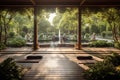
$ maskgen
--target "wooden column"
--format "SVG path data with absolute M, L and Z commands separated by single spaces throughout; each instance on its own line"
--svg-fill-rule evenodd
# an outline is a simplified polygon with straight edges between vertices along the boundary
M 34 7 L 34 44 L 33 49 L 35 50 L 39 48 L 38 41 L 38 33 L 37 20 L 37 9 L 38 8 Z
M 82 49 L 81 48 L 81 9 L 82 8 L 78 7 L 78 50 Z

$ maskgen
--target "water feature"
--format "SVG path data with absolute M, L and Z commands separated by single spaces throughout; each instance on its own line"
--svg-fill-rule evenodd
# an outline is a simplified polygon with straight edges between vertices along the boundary
M 61 32 L 59 28 L 58 38 L 59 36 L 59 41 L 58 41 L 60 45 L 61 43 Z

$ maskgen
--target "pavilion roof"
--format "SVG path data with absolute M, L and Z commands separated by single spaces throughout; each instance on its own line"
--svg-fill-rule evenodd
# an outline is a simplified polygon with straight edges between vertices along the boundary
M 20 6 L 25 5 L 29 6 L 38 5 L 75 5 L 80 6 L 78 5 L 87 6 L 120 6 L 120 0 L 0 0 L 0 6 L 17 6 L 15 5 Z

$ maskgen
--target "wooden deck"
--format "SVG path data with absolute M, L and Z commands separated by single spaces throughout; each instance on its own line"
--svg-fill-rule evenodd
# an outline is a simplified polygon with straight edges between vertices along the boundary
M 62 54 L 50 54 L 44 57 L 43 58 L 38 64 L 34 64 L 32 68 L 29 72 L 25 74 L 24 79 L 25 80 L 84 80 L 82 76 L 84 69 L 83 69 L 76 63 L 72 61 L 64 55 Z
M 82 76 L 84 71 L 90 68 L 85 65 L 85 64 L 89 64 L 94 63 L 97 61 L 102 61 L 102 59 L 98 57 L 93 55 L 93 54 L 98 55 L 106 55 L 111 53 L 109 52 L 115 52 L 120 54 L 120 50 L 113 48 L 94 48 L 86 47 L 81 49 L 83 50 L 77 50 L 73 48 L 60 47 L 54 48 L 49 47 L 47 48 L 41 48 L 35 51 L 30 47 L 23 47 L 19 48 L 8 48 L 4 50 L 0 51 L 0 62 L 1 62 L 5 59 L 9 57 L 10 57 L 14 58 L 17 63 L 25 67 L 29 67 L 31 69 L 24 75 L 23 80 L 84 80 Z M 93 60 L 79 60 L 78 61 L 77 56 L 92 56 L 93 58 Z M 26 60 L 26 57 L 31 55 L 36 56 L 42 56 L 42 59 L 40 59 Z

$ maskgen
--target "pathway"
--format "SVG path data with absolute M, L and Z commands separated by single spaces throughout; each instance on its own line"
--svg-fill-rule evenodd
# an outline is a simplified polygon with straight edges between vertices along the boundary
M 34 64 L 32 67 L 32 68 L 29 72 L 25 74 L 24 79 L 25 80 L 84 80 L 82 76 L 82 74 L 84 70 L 76 63 L 72 61 L 64 55 L 62 54 L 50 54 L 44 57 L 43 58 L 38 64 Z

